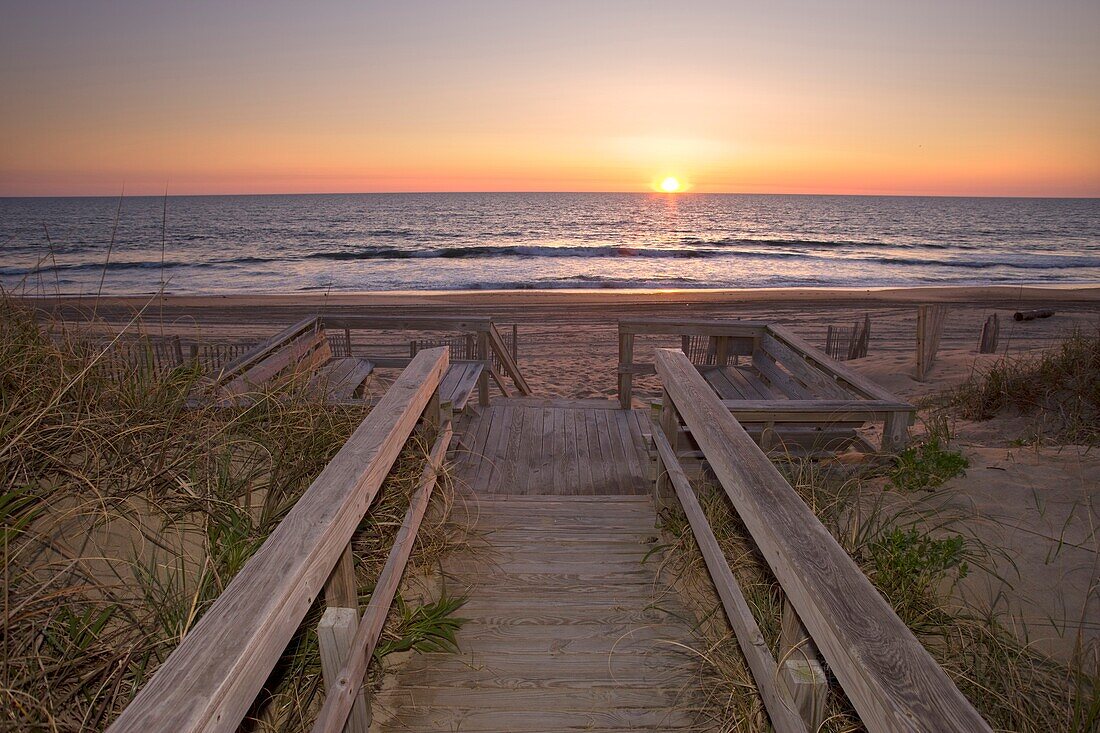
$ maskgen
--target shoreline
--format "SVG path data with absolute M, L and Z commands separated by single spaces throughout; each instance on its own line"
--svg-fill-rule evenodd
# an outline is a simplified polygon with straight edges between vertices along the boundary
M 207 294 L 171 294 L 163 296 L 152 294 L 116 295 L 18 295 L 12 297 L 41 306 L 47 304 L 70 306 L 94 303 L 110 306 L 140 306 L 150 302 L 187 307 L 216 307 L 257 305 L 302 306 L 326 304 L 347 306 L 454 305 L 569 305 L 688 303 L 692 304 L 761 303 L 777 302 L 792 303 L 917 303 L 960 302 L 969 303 L 1100 302 L 1100 285 L 1019 285 L 927 286 L 857 288 L 823 288 L 815 287 L 720 289 L 583 289 L 374 291 L 342 292 Z

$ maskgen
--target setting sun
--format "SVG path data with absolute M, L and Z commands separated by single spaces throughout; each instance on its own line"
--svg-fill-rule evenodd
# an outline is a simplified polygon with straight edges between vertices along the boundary
M 674 193 L 682 190 L 682 185 L 676 177 L 670 176 L 662 180 L 659 185 L 660 190 L 667 193 Z

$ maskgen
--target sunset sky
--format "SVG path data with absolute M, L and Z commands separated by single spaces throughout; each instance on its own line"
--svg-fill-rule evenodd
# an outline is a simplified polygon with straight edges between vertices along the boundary
M 0 25 L 0 195 L 160 194 L 213 193 L 419 191 L 649 191 L 672 175 L 691 191 L 1100 196 L 1100 4 L 1097 0 L 908 2 L 614 2 L 601 0 L 521 2 L 36 2 L 4 0 Z

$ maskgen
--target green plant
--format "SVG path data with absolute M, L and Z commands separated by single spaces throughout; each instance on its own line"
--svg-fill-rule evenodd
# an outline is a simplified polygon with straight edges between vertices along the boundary
M 938 437 L 934 436 L 925 441 L 900 452 L 896 458 L 895 467 L 889 475 L 890 484 L 895 488 L 903 491 L 930 490 L 941 485 L 951 478 L 963 474 L 969 466 L 968 460 L 959 452 L 946 449 Z

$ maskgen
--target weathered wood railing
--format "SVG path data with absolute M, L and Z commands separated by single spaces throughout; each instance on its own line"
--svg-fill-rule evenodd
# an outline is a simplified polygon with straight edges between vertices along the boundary
M 366 702 L 360 695 L 364 673 L 399 581 L 452 434 L 448 406 L 439 401 L 438 388 L 449 362 L 446 348 L 419 352 L 283 520 L 110 728 L 113 733 L 159 731 L 235 731 L 309 609 L 323 592 L 327 608 L 320 632 L 328 696 L 315 730 L 322 731 L 358 730 L 367 716 Z M 422 418 L 438 427 L 438 435 L 402 526 L 363 617 L 358 619 L 357 595 L 350 541 L 413 430 Z
M 639 335 L 680 336 L 684 354 L 693 351 L 691 337 L 705 336 L 713 340 L 713 358 L 706 361 L 720 367 L 742 357 L 768 388 L 784 395 L 783 399 L 764 399 L 726 400 L 724 404 L 742 421 L 766 421 L 772 423 L 871 421 L 883 420 L 883 450 L 895 450 L 905 446 L 915 409 L 869 379 L 827 356 L 785 327 L 764 322 L 742 321 L 649 319 L 651 320 L 620 320 L 618 379 L 620 405 L 625 409 L 631 408 L 633 399 L 633 374 L 655 374 L 655 364 L 635 361 L 635 337 Z
M 817 658 L 818 649 L 869 731 L 987 731 L 991 729 L 736 420 L 684 354 L 673 349 L 657 349 L 656 367 L 664 392 L 660 423 L 653 433 L 658 452 L 657 500 L 666 500 L 670 485 L 685 511 L 727 615 L 759 689 L 774 727 L 781 732 L 815 730 L 822 720 L 827 679 Z M 692 432 L 712 470 L 786 595 L 779 661 L 771 653 L 679 463 L 676 440 L 681 419 Z

